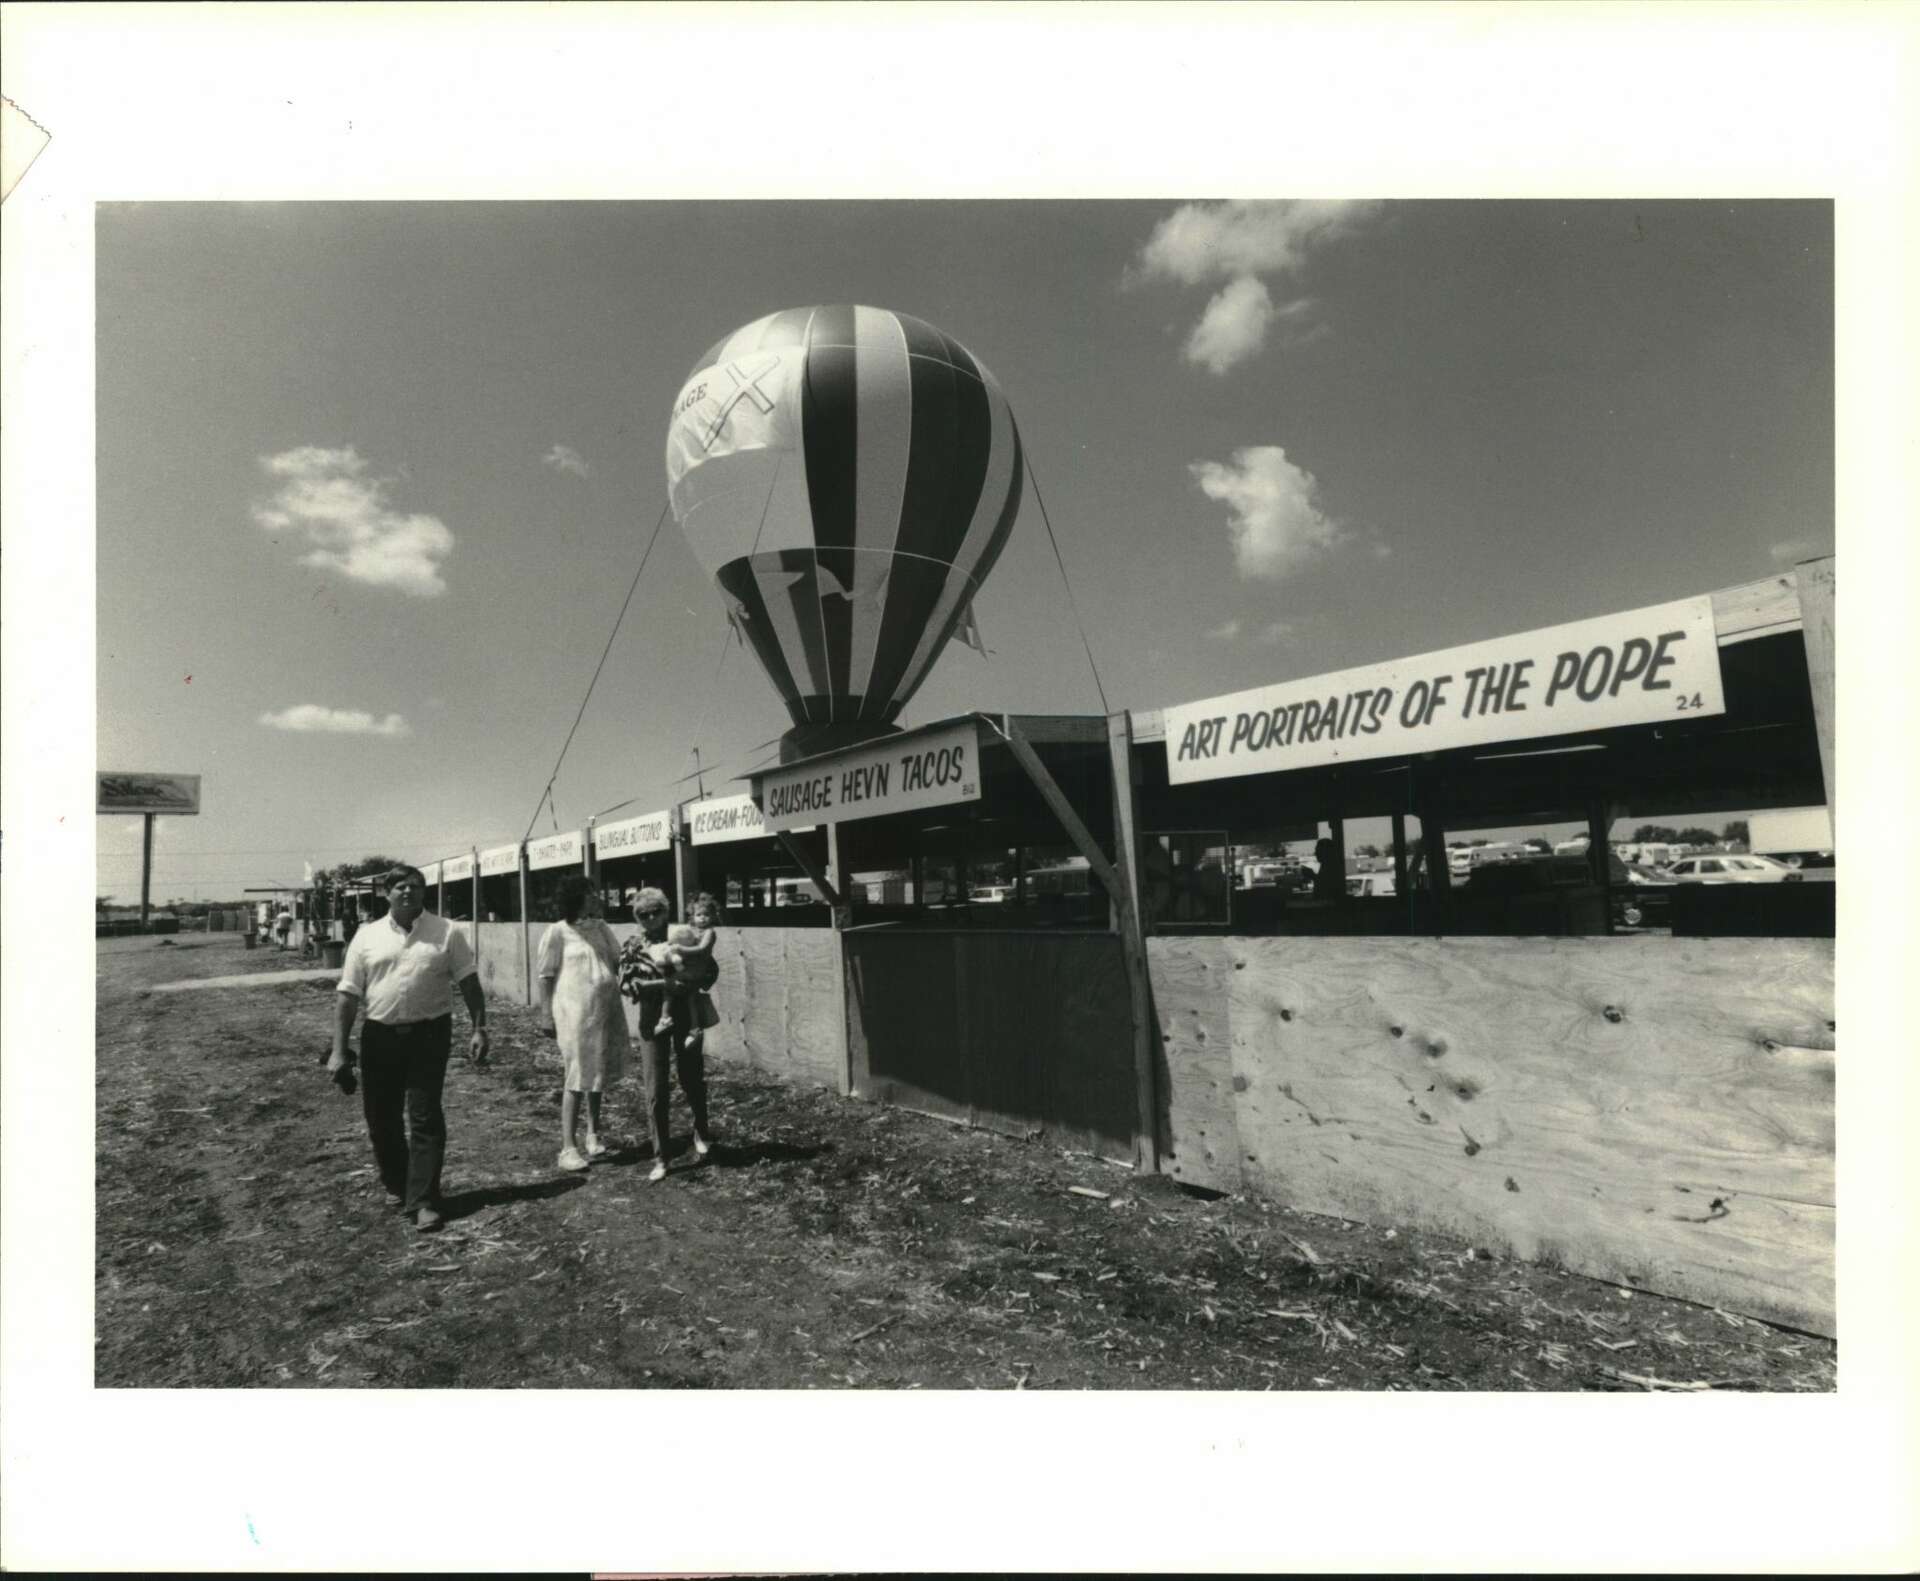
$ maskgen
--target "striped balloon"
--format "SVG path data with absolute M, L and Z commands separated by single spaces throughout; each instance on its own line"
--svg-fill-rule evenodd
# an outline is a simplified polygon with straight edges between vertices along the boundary
M 878 732 L 897 718 L 962 620 L 1011 532 L 1022 490 L 1022 446 L 1008 403 L 990 372 L 954 339 L 918 318 L 862 305 L 783 310 L 723 338 L 702 357 L 676 399 L 666 446 L 672 510 L 695 551 L 720 587 L 734 625 L 783 698 L 799 732 L 814 740 Z

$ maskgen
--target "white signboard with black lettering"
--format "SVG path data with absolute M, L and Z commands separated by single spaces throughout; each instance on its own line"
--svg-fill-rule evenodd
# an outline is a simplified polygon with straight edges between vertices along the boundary
M 442 882 L 450 884 L 457 882 L 470 881 L 473 875 L 474 861 L 471 855 L 445 858 L 440 865 Z
M 979 725 L 968 720 L 838 753 L 821 762 L 765 771 L 755 777 L 769 829 L 790 829 L 803 822 L 837 822 L 980 799 Z
M 672 810 L 662 810 L 648 814 L 595 826 L 592 839 L 598 856 L 602 860 L 664 851 L 670 848 L 673 830 Z
M 696 846 L 764 837 L 773 833 L 749 794 L 743 793 L 686 803 L 683 814 L 692 844 Z
M 575 830 L 530 840 L 526 845 L 529 870 L 538 870 L 562 866 L 582 867 L 584 847 L 581 831 Z
M 1166 708 L 1167 771 L 1172 784 L 1560 735 L 1725 713 L 1711 598 L 1703 596 Z
M 518 872 L 520 847 L 517 843 L 482 851 L 479 856 L 480 872 L 484 877 Z

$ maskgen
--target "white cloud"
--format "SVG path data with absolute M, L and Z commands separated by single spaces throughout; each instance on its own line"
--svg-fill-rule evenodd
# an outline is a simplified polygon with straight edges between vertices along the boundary
M 307 703 L 260 715 L 257 722 L 267 727 L 290 732 L 314 732 L 398 737 L 410 735 L 410 729 L 403 717 L 391 712 L 378 721 L 366 711 L 335 709 L 316 704 Z
M 388 500 L 388 480 L 366 477 L 366 463 L 353 448 L 333 449 L 306 445 L 260 460 L 265 472 L 284 481 L 271 502 L 253 508 L 254 521 L 265 531 L 301 533 L 312 546 L 300 561 L 371 585 L 392 587 L 414 596 L 433 597 L 446 591 L 439 566 L 454 545 L 454 534 L 435 516 L 395 512 Z
M 555 443 L 542 458 L 542 464 L 555 471 L 569 473 L 585 479 L 590 476 L 590 467 L 580 453 L 565 444 Z
M 1265 645 L 1276 645 L 1287 640 L 1294 634 L 1295 626 L 1291 622 L 1275 620 L 1263 626 L 1255 639 Z
M 1234 278 L 1213 297 L 1183 347 L 1187 360 L 1202 365 L 1217 376 L 1261 350 L 1275 311 L 1269 291 L 1260 280 L 1250 275 Z
M 1367 202 L 1285 201 L 1188 204 L 1161 220 L 1127 272 L 1128 283 L 1168 278 L 1190 286 L 1221 278 L 1228 282 L 1213 296 L 1183 345 L 1186 358 L 1218 376 L 1260 351 L 1277 321 L 1286 344 L 1303 344 L 1331 333 L 1327 324 L 1311 322 L 1313 299 L 1302 297 L 1277 307 L 1263 277 L 1285 277 L 1301 271 L 1309 253 L 1369 222 L 1381 205 Z
M 1776 565 L 1786 566 L 1796 564 L 1801 561 L 1817 557 L 1820 551 L 1812 542 L 1802 539 L 1796 539 L 1772 545 L 1768 553 Z
M 1312 475 L 1287 460 L 1284 449 L 1277 446 L 1257 446 L 1235 450 L 1231 464 L 1209 461 L 1191 462 L 1189 472 L 1205 496 L 1229 506 L 1228 531 L 1241 577 L 1278 579 L 1343 541 L 1341 529 L 1314 503 L 1318 485 Z
M 1217 641 L 1229 641 L 1238 636 L 1243 626 L 1239 619 L 1233 618 L 1214 628 L 1208 630 L 1204 633 L 1205 639 Z
M 1142 278 L 1169 278 L 1194 286 L 1210 279 L 1262 274 L 1286 274 L 1299 271 L 1309 251 L 1348 234 L 1372 218 L 1382 205 L 1371 202 L 1313 201 L 1233 202 L 1185 205 L 1160 222 L 1139 254 L 1138 269 Z

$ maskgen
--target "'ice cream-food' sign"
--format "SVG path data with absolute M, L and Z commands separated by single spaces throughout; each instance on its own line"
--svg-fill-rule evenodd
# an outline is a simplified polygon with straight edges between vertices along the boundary
M 1576 733 L 1726 712 L 1710 597 L 1704 596 L 1167 708 L 1165 714 L 1168 773 L 1172 784 Z

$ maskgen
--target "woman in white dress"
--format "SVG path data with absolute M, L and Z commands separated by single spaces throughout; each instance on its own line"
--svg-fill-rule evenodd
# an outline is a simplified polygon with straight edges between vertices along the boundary
M 539 986 L 537 1008 L 545 1034 L 556 1039 L 565 1065 L 561 1120 L 563 1145 L 556 1164 L 563 1170 L 580 1171 L 609 1150 L 601 1136 L 602 1093 L 621 1077 L 630 1046 L 619 986 L 620 946 L 602 916 L 601 896 L 589 879 L 579 874 L 563 881 L 558 896 L 563 920 L 551 924 L 540 941 L 535 974 Z M 583 1093 L 586 1099 L 584 1149 L 575 1143 Z

